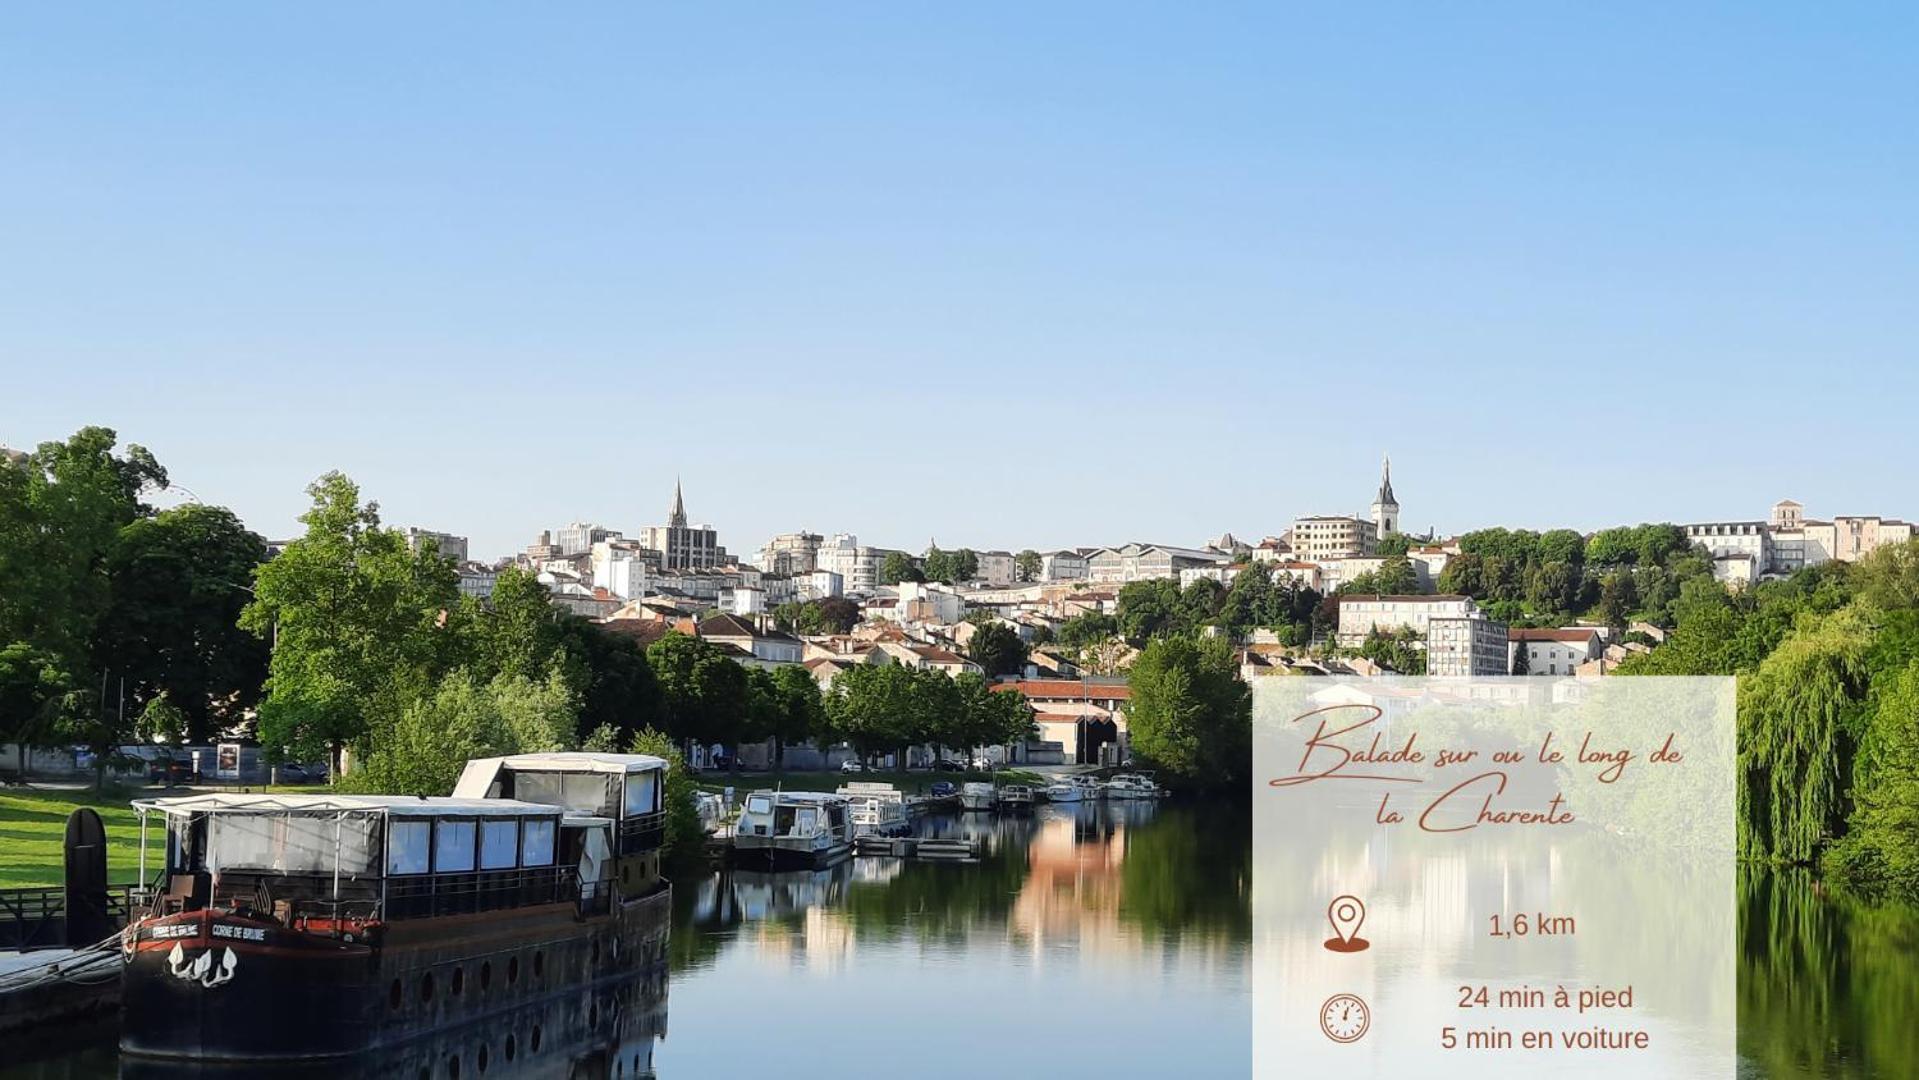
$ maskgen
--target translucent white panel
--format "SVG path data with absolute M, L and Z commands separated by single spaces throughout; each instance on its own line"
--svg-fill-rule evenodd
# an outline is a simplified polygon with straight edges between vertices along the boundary
M 435 862 L 434 867 L 437 872 L 469 871 L 474 870 L 476 822 L 442 819 L 436 822 Z
M 387 873 L 394 875 L 427 873 L 430 869 L 431 821 L 401 821 L 395 820 L 389 827 Z
M 376 821 L 371 815 L 321 816 L 228 813 L 214 815 L 210 839 L 211 866 L 226 870 L 267 870 L 296 874 L 333 873 L 337 864 L 340 874 L 354 876 L 373 872 Z
M 496 869 L 511 868 L 516 865 L 518 841 L 518 820 L 494 821 L 490 820 L 482 822 L 480 864 L 482 869 Z
M 542 866 L 551 865 L 554 859 L 555 823 L 550 819 L 529 819 L 524 822 L 522 857 L 522 866 Z
M 658 808 L 657 779 L 658 774 L 654 772 L 631 773 L 626 776 L 625 797 L 625 812 L 628 817 L 651 813 Z

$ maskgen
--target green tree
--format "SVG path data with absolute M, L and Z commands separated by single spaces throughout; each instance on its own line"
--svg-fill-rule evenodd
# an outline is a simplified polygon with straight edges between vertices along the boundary
M 926 575 L 915 565 L 911 557 L 903 552 L 894 551 L 887 554 L 881 565 L 879 577 L 881 585 L 896 585 L 903 581 L 923 582 L 927 579 Z
M 478 671 L 489 677 L 506 674 L 538 679 L 548 673 L 561 646 L 563 613 L 553 605 L 550 592 L 531 571 L 510 566 L 499 573 L 490 596 L 483 605 L 470 602 L 467 612 L 473 661 Z
M 190 738 L 191 720 L 184 710 L 173 704 L 166 692 L 162 691 L 148 699 L 143 708 L 137 725 L 136 734 L 145 742 L 157 742 L 176 747 L 185 744 Z
M 662 729 L 678 738 L 735 747 L 746 730 L 748 695 L 746 670 L 711 642 L 675 632 L 666 635 L 647 649 L 647 659 L 660 689 Z
M 129 446 L 122 457 L 114 453 L 118 435 L 108 428 L 86 427 L 64 442 L 45 442 L 20 466 L 0 465 L 0 645 L 19 642 L 53 653 L 76 679 L 91 683 L 90 649 L 95 631 L 112 600 L 108 563 L 124 527 L 151 512 L 139 499 L 144 489 L 166 487 L 166 473 L 143 447 Z
M 1406 555 L 1411 545 L 1411 539 L 1402 533 L 1395 531 L 1386 534 L 1378 539 L 1375 549 L 1374 554 L 1382 557 L 1399 556 Z
M 835 677 L 823 700 L 831 733 L 849 744 L 863 761 L 883 751 L 910 743 L 915 735 L 916 705 L 913 670 L 898 665 L 854 665 Z
M 571 748 L 577 719 L 571 691 L 556 675 L 541 683 L 518 674 L 504 674 L 485 682 L 465 671 L 456 671 L 440 681 L 433 691 L 406 702 L 393 720 L 370 731 L 363 768 L 335 783 L 349 791 L 426 796 L 448 795 L 469 759 L 505 754 L 555 751 Z
M 434 551 L 410 552 L 402 533 L 381 527 L 376 503 L 361 504 L 358 488 L 341 473 L 328 473 L 308 489 L 314 505 L 302 517 L 307 532 L 257 571 L 254 598 L 241 613 L 241 626 L 273 642 L 266 698 L 259 709 L 260 738 L 270 752 L 285 751 L 302 758 L 329 752 L 339 776 L 339 749 L 364 738 L 376 723 L 395 720 L 446 668 L 457 643 L 444 627 L 458 600 L 456 571 Z
M 974 632 L 967 646 L 967 655 L 981 667 L 986 676 L 1017 675 L 1024 670 L 1028 657 L 1028 647 L 1015 630 L 1002 622 L 991 620 L 981 620 L 975 624 Z
M 643 728 L 660 724 L 660 692 L 644 650 L 633 638 L 606 630 L 598 624 L 577 616 L 564 616 L 557 627 L 562 667 L 578 697 L 581 730 L 589 732 L 610 725 L 618 743 L 623 743 Z
M 846 634 L 859 622 L 861 614 L 858 604 L 842 597 L 828 597 L 815 600 L 793 601 L 777 606 L 774 612 L 776 623 L 783 630 L 801 635 Z
M 1849 818 L 1847 835 L 1826 854 L 1823 867 L 1835 878 L 1868 895 L 1890 894 L 1908 899 L 1919 899 L 1919 659 L 1889 675 L 1875 695 L 1874 709 L 1861 741 L 1855 806 Z
M 1842 825 L 1846 814 L 1845 789 L 1854 751 L 1857 712 L 1865 694 L 1869 625 L 1859 614 L 1846 610 L 1790 635 L 1738 688 L 1740 850 L 1746 857 L 1809 863 Z
M 57 729 L 64 726 L 68 711 L 79 706 L 80 689 L 63 659 L 51 651 L 20 642 L 0 646 L 0 742 L 17 742 L 27 746 L 44 745 L 52 740 Z
M 1188 782 L 1230 787 L 1244 782 L 1250 765 L 1251 688 L 1239 680 L 1231 648 L 1221 639 L 1196 640 L 1176 637 L 1152 640 L 1134 663 L 1129 678 L 1131 697 L 1127 717 L 1134 753 Z
M 164 697 L 184 718 L 183 739 L 208 743 L 220 732 L 239 725 L 258 704 L 268 669 L 269 643 L 238 626 L 256 569 L 266 560 L 266 543 L 224 508 L 189 504 L 123 525 L 108 556 L 109 604 L 94 636 L 94 668 L 127 680 L 129 697 L 138 704 Z
M 1034 549 L 1024 549 L 1015 556 L 1015 580 L 1022 583 L 1038 582 L 1043 572 L 1043 557 Z
M 648 728 L 635 734 L 627 746 L 628 752 L 653 756 L 666 760 L 667 766 L 662 795 L 666 816 L 666 854 L 669 859 L 681 860 L 699 855 L 703 851 L 704 833 L 699 815 L 697 799 L 698 790 L 674 738 L 662 732 Z

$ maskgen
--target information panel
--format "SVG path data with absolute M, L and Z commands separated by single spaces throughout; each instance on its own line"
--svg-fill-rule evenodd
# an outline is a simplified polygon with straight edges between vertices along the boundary
M 1734 682 L 1728 678 L 1479 679 L 1264 679 L 1255 683 L 1254 1077 L 1566 1077 L 1701 1078 L 1734 1076 L 1735 992 Z

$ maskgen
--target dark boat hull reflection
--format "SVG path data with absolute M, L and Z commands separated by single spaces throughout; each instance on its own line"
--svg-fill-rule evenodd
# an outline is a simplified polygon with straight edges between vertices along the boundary
M 570 1080 L 647 1080 L 654 1076 L 654 1050 L 666 1032 L 667 976 L 664 967 L 655 966 L 626 978 L 606 979 L 562 1000 L 548 1000 L 512 1008 L 461 1025 L 442 1028 L 380 1050 L 323 1062 L 301 1063 L 275 1062 L 265 1068 L 277 1080 L 429 1080 L 566 1078 Z M 230 1080 L 263 1075 L 263 1062 L 219 1063 L 124 1056 L 119 1075 L 127 1080 Z

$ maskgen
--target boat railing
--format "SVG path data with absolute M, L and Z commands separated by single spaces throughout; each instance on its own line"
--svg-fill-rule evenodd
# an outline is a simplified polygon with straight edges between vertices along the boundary
M 663 810 L 644 814 L 629 816 L 621 823 L 619 831 L 619 850 L 621 854 L 637 854 L 658 849 L 664 843 L 666 814 Z
M 415 918 L 486 911 L 558 902 L 579 897 L 576 874 L 572 869 L 553 866 L 460 873 L 440 873 L 387 879 L 385 909 L 388 918 Z

